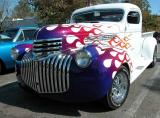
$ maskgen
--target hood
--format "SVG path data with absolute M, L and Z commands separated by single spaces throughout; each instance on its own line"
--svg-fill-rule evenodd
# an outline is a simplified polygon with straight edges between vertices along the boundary
M 114 34 L 120 32 L 120 26 L 118 24 L 108 23 L 82 23 L 80 24 L 66 24 L 52 25 L 43 27 L 38 31 L 37 35 L 36 40 L 46 40 L 53 39 L 51 40 L 58 38 L 62 38 L 62 50 L 64 50 L 70 48 L 78 48 L 84 46 L 84 39 L 87 37 L 91 36 L 95 36 L 105 34 Z
M 14 43 L 11 41 L 0 41 L 0 45 L 6 46 L 7 45 L 12 45 Z

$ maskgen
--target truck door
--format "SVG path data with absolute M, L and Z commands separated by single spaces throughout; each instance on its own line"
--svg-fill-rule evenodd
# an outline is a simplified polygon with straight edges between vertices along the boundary
M 127 50 L 129 54 L 131 57 L 131 58 L 136 56 L 137 59 L 141 54 L 141 48 L 142 40 L 141 36 L 142 26 L 142 20 L 139 12 L 137 11 L 130 11 L 127 16 L 126 29 L 125 27 L 126 32 L 125 30 L 125 36 L 127 39 L 130 45 L 130 48 Z

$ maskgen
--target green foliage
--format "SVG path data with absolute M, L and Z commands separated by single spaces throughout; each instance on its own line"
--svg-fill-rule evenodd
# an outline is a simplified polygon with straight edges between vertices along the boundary
M 37 16 L 44 24 L 48 24 L 63 23 L 68 19 L 69 19 L 72 11 L 78 8 L 85 6 L 85 4 L 84 0 L 77 0 L 79 1 L 73 0 L 33 0 L 33 3 L 35 7 L 35 11 L 37 12 Z
M 36 13 L 37 11 L 37 16 L 40 21 L 44 23 L 42 24 L 48 24 L 65 23 L 66 21 L 66 20 L 70 19 L 71 13 L 76 9 L 83 7 L 85 7 L 87 3 L 87 0 L 33 0 L 33 4 L 35 8 Z M 92 4 L 95 4 L 96 2 L 96 0 L 92 0 Z
M 89 1 L 93 4 L 103 3 L 118 2 L 119 0 L 31 0 L 32 2 L 32 8 L 34 8 L 34 16 L 36 16 L 43 25 L 50 24 L 55 24 L 64 23 L 69 19 L 72 12 L 76 9 L 83 7 L 85 7 Z M 158 19 L 157 16 L 150 15 L 152 14 L 151 13 L 150 8 L 151 8 L 149 3 L 148 0 L 127 0 L 131 3 L 135 4 L 141 8 L 143 17 L 143 31 L 160 30 L 160 26 L 157 26 L 160 24 L 160 20 L 156 20 Z M 14 11 L 12 16 L 15 18 L 23 18 L 29 16 L 33 16 L 33 14 L 31 10 L 31 6 L 26 2 L 29 0 L 20 0 L 19 3 L 19 5 L 15 7 Z M 125 0 L 120 0 L 122 1 L 127 1 Z
M 31 11 L 31 7 L 28 3 L 28 0 L 20 0 L 18 3 L 18 4 L 14 9 L 12 13 L 12 18 L 20 18 L 33 17 L 34 14 L 32 10 Z
M 1 0 L 0 9 L 0 31 L 4 30 L 4 26 L 5 22 L 8 18 L 9 14 L 9 9 L 8 4 L 9 6 L 8 1 L 4 0 Z

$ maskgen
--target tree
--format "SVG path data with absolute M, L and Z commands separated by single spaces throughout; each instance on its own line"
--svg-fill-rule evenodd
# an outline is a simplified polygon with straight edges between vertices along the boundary
M 78 0 L 80 1 L 74 0 L 33 0 L 33 4 L 35 9 L 35 12 L 37 12 L 37 17 L 45 24 L 63 23 L 68 19 L 71 17 L 70 16 L 71 12 L 77 8 L 79 8 L 85 6 L 86 2 L 85 4 L 84 0 Z
M 28 0 L 20 0 L 18 3 L 18 4 L 14 9 L 12 13 L 12 18 L 20 18 L 33 17 L 34 15 L 34 14 L 29 3 L 28 4 Z
M 2 0 L 1 2 L 0 9 L 0 30 L 1 32 L 4 28 L 4 22 L 8 19 L 9 13 L 9 6 L 7 1 L 6 0 Z
M 65 23 L 66 20 L 70 19 L 70 16 L 72 12 L 76 9 L 86 6 L 87 6 L 88 0 L 31 0 L 33 1 L 33 5 L 35 9 L 35 12 L 37 12 L 37 16 L 39 19 L 40 20 L 45 24 L 50 24 L 61 23 Z M 91 4 L 96 4 L 96 0 L 90 0 Z

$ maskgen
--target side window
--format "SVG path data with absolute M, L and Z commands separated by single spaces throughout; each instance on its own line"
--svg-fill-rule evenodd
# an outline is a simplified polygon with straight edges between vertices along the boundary
M 133 24 L 139 24 L 140 20 L 140 14 L 137 12 L 132 11 L 130 12 L 129 13 L 127 17 L 127 19 L 128 23 Z
M 23 31 L 24 33 L 25 40 L 33 40 L 34 39 L 34 35 L 36 31 L 36 29 L 34 30 L 25 30 Z
M 23 33 L 21 32 L 17 40 L 18 41 L 23 41 L 24 39 Z

